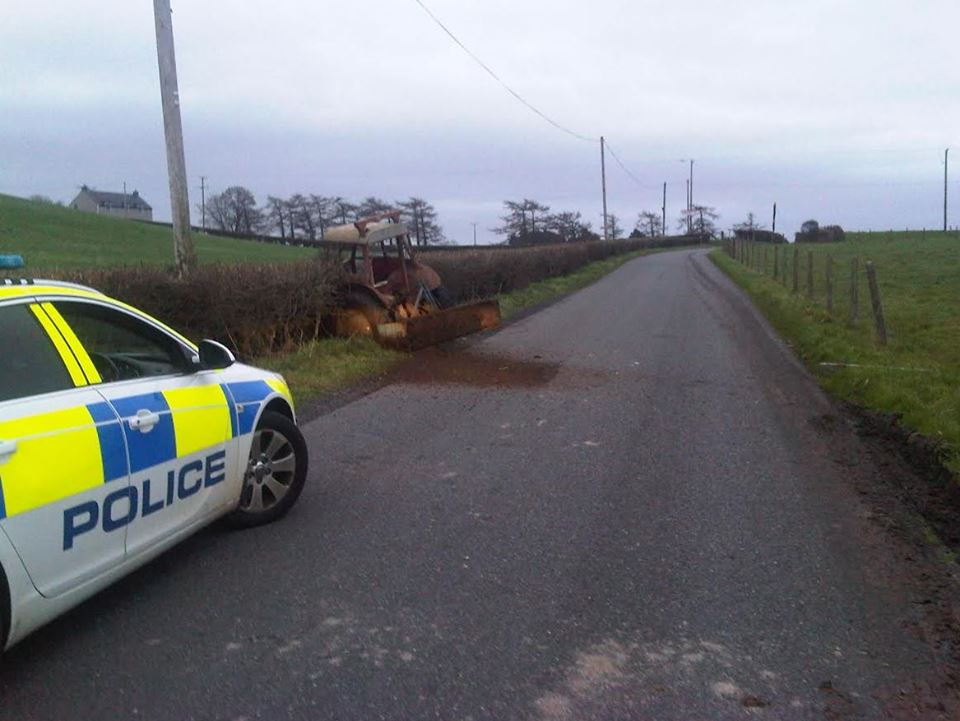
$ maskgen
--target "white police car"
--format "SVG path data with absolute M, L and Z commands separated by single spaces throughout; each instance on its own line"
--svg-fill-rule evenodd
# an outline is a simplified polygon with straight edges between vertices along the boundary
M 307 448 L 295 421 L 292 399 L 282 376 L 237 363 L 228 349 L 210 340 L 196 345 L 152 317 L 86 287 L 51 281 L 0 281 L 0 639 L 3 649 L 220 516 L 239 526 L 259 525 L 280 517 L 296 502 L 307 472 Z

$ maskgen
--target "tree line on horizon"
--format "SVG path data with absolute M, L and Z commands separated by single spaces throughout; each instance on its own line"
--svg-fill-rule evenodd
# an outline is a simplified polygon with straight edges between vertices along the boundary
M 252 191 L 242 186 L 231 186 L 221 193 L 210 196 L 204 204 L 195 206 L 205 217 L 205 226 L 233 234 L 244 235 L 273 235 L 285 240 L 322 240 L 328 227 L 355 222 L 362 218 L 397 209 L 401 211 L 401 220 L 407 224 L 412 238 L 418 246 L 442 244 L 447 240 L 438 221 L 437 211 L 431 203 L 417 196 L 392 203 L 375 196 L 368 196 L 356 204 L 341 196 L 330 196 L 297 193 L 285 198 L 268 194 L 266 204 L 259 206 Z
M 566 211 L 552 213 L 550 206 L 531 199 L 526 199 L 519 201 L 504 201 L 505 214 L 500 217 L 501 225 L 491 229 L 496 234 L 506 236 L 508 245 L 522 245 L 556 242 L 570 242 L 601 239 L 602 233 L 593 232 L 591 223 L 584 221 L 580 212 Z M 720 216 L 712 206 L 695 205 L 689 209 L 683 208 L 676 228 L 684 233 L 713 236 L 717 233 L 716 222 Z M 629 238 L 661 237 L 665 234 L 662 214 L 646 210 L 639 212 Z M 623 237 L 624 231 L 620 217 L 612 213 L 607 213 L 607 238 L 616 239 Z

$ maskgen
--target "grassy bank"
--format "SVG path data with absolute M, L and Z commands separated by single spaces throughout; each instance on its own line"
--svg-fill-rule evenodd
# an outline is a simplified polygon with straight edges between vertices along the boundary
M 789 261 L 786 284 L 772 279 L 773 248 L 766 248 L 767 262 L 763 264 L 763 247 L 754 254 L 754 267 L 748 268 L 719 251 L 712 253 L 713 260 L 744 289 L 832 395 L 868 408 L 902 414 L 902 425 L 945 443 L 946 463 L 954 473 L 960 473 L 960 240 L 955 234 L 919 233 L 851 234 L 844 243 L 800 247 L 799 293 L 792 293 L 793 245 L 786 249 Z M 865 260 L 875 262 L 889 334 L 888 346 L 880 346 L 875 337 L 864 268 Z M 847 327 L 851 283 L 850 259 L 859 257 L 860 318 L 855 327 Z M 833 258 L 835 283 L 834 313 L 830 314 L 825 306 L 827 257 Z M 814 299 L 806 299 L 807 252 L 814 253 Z
M 23 273 L 31 275 L 47 269 L 99 268 L 135 264 L 168 265 L 173 264 L 173 241 L 171 228 L 136 221 L 106 217 L 45 203 L 41 203 L 0 194 L 0 254 L 19 254 L 24 256 L 27 266 Z M 248 240 L 194 234 L 198 257 L 202 263 L 229 262 L 268 262 L 302 260 L 313 256 L 317 252 L 308 249 L 266 244 Z
M 256 364 L 284 374 L 298 402 L 308 402 L 325 393 L 385 372 L 410 355 L 384 349 L 368 338 L 348 339 L 322 339 L 311 342 L 290 353 L 265 356 L 255 360 Z M 661 250 L 643 250 L 593 262 L 570 274 L 533 283 L 525 288 L 498 296 L 505 319 L 526 308 L 546 302 L 590 284 L 634 258 Z

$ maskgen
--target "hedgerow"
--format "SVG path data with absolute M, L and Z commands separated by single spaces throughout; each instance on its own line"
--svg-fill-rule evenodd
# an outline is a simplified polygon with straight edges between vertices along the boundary
M 312 261 L 276 264 L 249 263 L 201 265 L 184 279 L 177 279 L 170 269 L 147 265 L 71 271 L 58 274 L 61 279 L 84 283 L 150 313 L 193 339 L 212 338 L 224 342 L 244 358 L 289 350 L 324 333 L 324 321 L 333 308 L 333 295 L 342 271 L 329 255 L 322 254 Z M 544 279 L 568 274 L 594 261 L 645 248 L 685 245 L 696 241 L 691 237 L 586 242 L 524 248 L 428 250 L 417 256 L 438 272 L 446 289 L 458 303 L 517 290 Z

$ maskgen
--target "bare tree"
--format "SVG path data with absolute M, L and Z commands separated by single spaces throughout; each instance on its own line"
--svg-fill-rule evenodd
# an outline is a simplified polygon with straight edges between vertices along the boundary
M 620 223 L 618 216 L 612 213 L 608 213 L 607 218 L 607 234 L 609 239 L 619 239 L 623 233 L 623 229 Z
M 678 222 L 678 229 L 683 230 L 687 230 L 688 222 L 692 233 L 698 235 L 702 235 L 713 237 L 717 232 L 715 221 L 720 217 L 714 207 L 699 205 L 694 205 L 689 210 L 685 209 L 681 212 L 681 216 Z
M 316 238 L 316 229 L 312 205 L 304 195 L 297 193 L 292 196 L 287 200 L 288 212 L 288 219 L 292 217 L 291 228 L 300 228 L 303 232 L 304 237 L 312 240 Z
M 503 201 L 506 213 L 500 217 L 502 225 L 492 229 L 492 231 L 500 235 L 505 235 L 509 238 L 523 238 L 527 233 L 527 220 L 523 202 L 511 201 Z
M 753 212 L 749 212 L 746 221 L 733 225 L 734 230 L 745 230 L 751 232 L 764 229 L 764 225 L 757 221 Z
M 661 214 L 649 211 L 643 211 L 638 214 L 638 219 L 634 229 L 642 235 L 648 237 L 656 237 L 662 235 L 662 221 Z
M 343 225 L 347 224 L 357 217 L 358 210 L 357 206 L 349 202 L 345 198 L 338 196 L 330 198 L 330 206 L 333 218 Z
M 438 214 L 434 206 L 422 198 L 412 197 L 405 201 L 397 201 L 395 205 L 402 210 L 402 219 L 407 223 L 418 246 L 443 243 L 446 239 L 442 230 L 437 221 Z
M 214 226 L 223 231 L 239 234 L 253 234 L 261 227 L 263 219 L 260 211 L 257 207 L 255 197 L 249 189 L 241 186 L 232 186 L 220 194 L 211 196 L 207 201 L 208 215 Z
M 582 222 L 582 217 L 580 212 L 574 212 L 564 211 L 548 216 L 544 222 L 544 228 L 559 235 L 565 242 L 569 242 L 579 240 L 585 238 L 590 231 L 590 224 Z
M 318 231 L 320 239 L 323 239 L 326 230 L 333 221 L 333 199 L 322 195 L 310 194 L 309 199 L 313 214 L 313 221 Z
M 373 216 L 391 210 L 392 206 L 388 204 L 385 200 L 375 196 L 368 196 L 362 200 L 356 212 L 358 218 Z
M 285 201 L 281 198 L 274 196 L 268 196 L 267 201 L 267 205 L 260 211 L 268 230 L 279 229 L 281 238 L 287 238 L 287 230 Z
M 495 233 L 508 236 L 508 238 L 522 240 L 537 231 L 537 222 L 539 217 L 542 229 L 548 217 L 550 207 L 530 199 L 525 199 L 521 201 L 503 201 L 507 213 L 501 217 L 502 226 L 492 229 Z
M 523 209 L 529 216 L 530 233 L 535 233 L 537 229 L 536 222 L 539 213 L 541 221 L 545 221 L 550 211 L 550 207 L 533 200 L 525 199 L 523 202 Z

